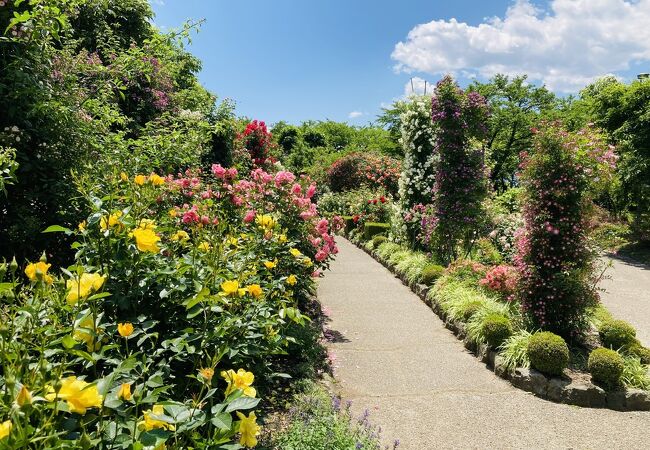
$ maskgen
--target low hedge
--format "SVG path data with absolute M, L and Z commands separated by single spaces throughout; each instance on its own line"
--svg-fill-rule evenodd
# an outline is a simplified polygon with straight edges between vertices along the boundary
M 602 323 L 599 329 L 599 334 L 601 342 L 604 347 L 616 350 L 624 347 L 631 346 L 637 343 L 636 336 L 636 331 L 634 327 L 628 323 L 622 320 L 610 320 Z
M 364 236 L 365 240 L 369 240 L 378 234 L 384 233 L 390 230 L 390 223 L 385 223 L 367 222 L 364 227 Z
M 560 376 L 568 365 L 570 356 L 568 346 L 562 337 L 550 332 L 538 332 L 531 337 L 528 343 L 527 351 L 531 366 L 535 369 L 546 374 Z
M 607 348 L 597 348 L 591 352 L 588 361 L 588 368 L 593 380 L 608 389 L 617 388 L 621 383 L 620 379 L 623 373 L 625 363 L 623 357 L 615 351 Z
M 345 225 L 345 231 L 348 233 L 354 229 L 356 228 L 356 224 L 354 221 L 352 216 L 342 216 L 343 221 L 344 219 Z

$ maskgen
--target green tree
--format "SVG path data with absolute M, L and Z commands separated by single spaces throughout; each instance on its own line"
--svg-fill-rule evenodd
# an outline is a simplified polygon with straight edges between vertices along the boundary
M 486 162 L 490 170 L 490 180 L 492 185 L 497 191 L 501 192 L 517 184 L 516 174 L 519 163 L 519 153 L 530 147 L 533 135 L 531 130 L 537 123 L 542 113 L 557 107 L 557 100 L 555 95 L 544 87 L 537 87 L 527 82 L 527 76 L 518 76 L 511 78 L 505 75 L 499 74 L 486 83 L 475 81 L 469 86 L 468 90 L 478 92 L 486 98 L 491 110 L 491 115 L 488 121 L 488 136 L 485 144 L 486 156 Z

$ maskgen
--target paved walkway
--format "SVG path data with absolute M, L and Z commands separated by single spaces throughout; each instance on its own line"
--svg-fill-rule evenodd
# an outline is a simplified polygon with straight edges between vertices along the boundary
M 617 258 L 612 260 L 613 266 L 607 270 L 606 275 L 610 278 L 604 279 L 599 286 L 607 291 L 601 294 L 602 302 L 616 318 L 626 320 L 637 328 L 637 336 L 646 346 L 650 346 L 650 268 L 639 263 Z
M 497 377 L 469 353 L 428 307 L 385 268 L 344 239 L 339 238 L 340 254 L 319 286 L 319 298 L 330 313 L 330 327 L 338 338 L 330 347 L 335 357 L 336 375 L 343 399 L 352 401 L 354 414 L 361 414 L 367 407 L 372 422 L 381 426 L 386 445 L 400 438 L 400 449 L 422 450 L 444 448 L 604 448 L 647 449 L 650 442 L 650 413 L 586 409 L 544 401 L 513 387 L 507 382 Z

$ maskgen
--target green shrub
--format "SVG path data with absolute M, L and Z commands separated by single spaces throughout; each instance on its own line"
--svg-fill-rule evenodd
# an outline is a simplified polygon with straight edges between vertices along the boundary
M 377 253 L 382 259 L 387 260 L 393 254 L 401 250 L 401 246 L 392 242 L 383 242 L 377 249 Z
M 477 252 L 477 257 L 478 261 L 484 264 L 489 265 L 497 265 L 503 263 L 503 257 L 495 246 L 489 238 L 481 238 L 476 243 L 478 251 Z
M 390 223 L 367 222 L 364 227 L 364 238 L 367 240 L 371 239 L 375 235 L 387 232 L 390 230 Z
M 443 275 L 445 270 L 443 266 L 435 264 L 428 264 L 422 271 L 420 277 L 420 281 L 424 284 L 431 285 Z
M 345 222 L 345 231 L 348 232 L 348 233 L 356 228 L 356 225 L 354 221 L 352 216 L 342 216 L 342 218 Z
M 561 375 L 564 369 L 568 366 L 569 360 L 569 350 L 567 345 L 563 338 L 551 332 L 538 332 L 531 337 L 528 343 L 527 351 L 531 366 L 535 369 L 550 375 Z
M 512 325 L 509 318 L 503 315 L 497 314 L 490 314 L 483 319 L 482 328 L 482 332 L 488 345 L 493 348 L 497 348 L 508 338 L 512 335 L 513 331 Z
M 458 312 L 464 322 L 468 321 L 480 310 L 485 307 L 485 303 L 481 300 L 477 299 L 476 300 L 472 300 L 468 302 L 465 302 L 459 305 Z
M 637 341 L 632 345 L 626 348 L 625 352 L 629 355 L 634 357 L 639 358 L 642 364 L 646 365 L 650 365 L 650 349 L 643 346 Z
M 588 368 L 593 380 L 598 383 L 609 389 L 614 388 L 620 385 L 625 365 L 623 357 L 616 351 L 606 348 L 597 348 L 591 352 L 588 361 Z
M 375 248 L 379 247 L 379 245 L 380 245 L 388 240 L 388 238 L 384 236 L 378 235 L 374 237 L 373 237 L 372 241 L 374 245 Z
M 636 341 L 636 331 L 634 327 L 625 321 L 619 320 L 612 320 L 602 323 L 599 332 L 602 345 L 607 348 L 615 349 L 619 349 L 626 346 L 633 345 Z

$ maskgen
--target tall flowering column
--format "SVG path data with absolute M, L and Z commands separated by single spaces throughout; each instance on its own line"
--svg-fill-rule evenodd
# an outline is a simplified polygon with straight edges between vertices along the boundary
M 435 135 L 433 125 L 431 121 L 430 98 L 425 96 L 414 96 L 401 116 L 401 136 L 400 141 L 403 147 L 405 155 L 403 163 L 403 168 L 398 187 L 399 199 L 397 216 L 400 220 L 400 230 L 394 230 L 413 246 L 420 227 L 415 208 L 419 205 L 427 205 L 431 203 L 432 188 L 435 180 L 435 170 L 437 162 L 437 156 L 434 151 L 435 141 Z
M 524 214 L 525 226 L 518 239 L 518 253 L 515 260 L 521 276 L 516 292 L 523 312 L 533 327 L 550 331 L 572 339 L 588 327 L 585 309 L 599 301 L 595 285 L 595 255 L 587 245 L 587 225 L 591 194 L 611 176 L 616 156 L 599 135 L 587 129 L 575 134 L 566 133 L 559 123 L 549 123 L 536 133 L 532 151 L 523 157 L 520 178 L 525 191 Z
M 487 192 L 482 152 L 479 140 L 485 136 L 488 110 L 485 100 L 480 94 L 474 92 L 466 93 L 460 89 L 451 77 L 447 76 L 437 83 L 432 103 L 432 120 L 436 128 L 435 149 L 440 158 L 433 193 L 433 215 L 427 222 L 434 225 L 434 230 L 429 237 L 430 245 L 442 262 L 450 262 L 463 252 L 469 250 L 480 225 L 483 216 L 481 204 Z

